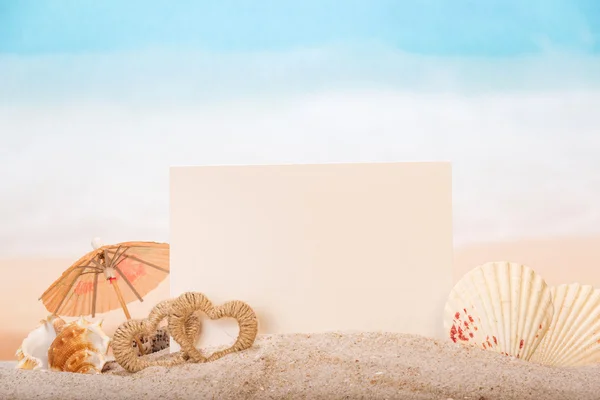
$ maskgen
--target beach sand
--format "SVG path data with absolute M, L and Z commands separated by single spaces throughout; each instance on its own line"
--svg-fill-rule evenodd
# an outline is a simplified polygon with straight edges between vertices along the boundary
M 61 399 L 65 400 L 110 399 L 377 399 L 470 399 L 481 400 L 504 399 L 577 400 L 600 399 L 600 366 L 561 368 L 543 366 L 471 347 L 411 335 L 368 333 L 329 334 L 260 335 L 252 348 L 207 364 L 189 364 L 173 367 L 151 367 L 134 374 L 127 373 L 118 366 L 107 373 L 95 376 L 43 371 L 24 371 L 8 368 L 0 368 L 0 399 Z M 167 352 L 150 357 L 172 357 Z

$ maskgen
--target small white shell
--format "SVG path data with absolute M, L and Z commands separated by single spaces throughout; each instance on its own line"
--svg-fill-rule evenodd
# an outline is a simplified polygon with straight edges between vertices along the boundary
M 17 361 L 17 369 L 48 369 L 48 349 L 62 327 L 66 322 L 55 315 L 50 315 L 44 320 L 40 321 L 40 325 L 30 333 L 23 341 L 16 353 Z
M 551 287 L 554 306 L 554 315 L 550 327 L 543 340 L 531 359 L 531 361 L 554 366 L 578 366 L 596 363 L 600 362 L 600 291 L 592 286 L 575 283 Z
M 472 344 L 484 349 L 527 360 L 531 357 L 541 341 L 551 322 L 553 314 L 551 291 L 541 276 L 528 267 L 516 263 L 504 262 L 491 262 L 478 267 L 466 274 L 453 288 L 446 303 L 444 314 L 444 327 L 451 340 L 465 344 Z

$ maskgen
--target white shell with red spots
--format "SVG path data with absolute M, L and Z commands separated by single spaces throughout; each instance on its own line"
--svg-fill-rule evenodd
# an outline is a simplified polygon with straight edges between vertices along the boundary
M 566 284 L 551 288 L 554 307 L 554 314 L 548 331 L 530 361 L 555 366 L 580 366 L 600 362 L 600 290 L 590 285 Z
M 445 305 L 444 327 L 450 339 L 455 342 L 474 345 L 478 347 L 522 359 L 529 360 L 543 338 L 552 320 L 553 308 L 551 292 L 543 278 L 527 266 L 508 262 L 491 262 L 478 267 L 467 273 L 453 288 Z

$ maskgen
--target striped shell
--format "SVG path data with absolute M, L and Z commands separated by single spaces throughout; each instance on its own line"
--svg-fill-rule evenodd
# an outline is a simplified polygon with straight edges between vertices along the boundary
M 48 352 L 48 362 L 51 370 L 56 371 L 79 373 L 101 373 L 103 367 L 106 361 L 106 357 L 111 339 L 102 331 L 101 326 L 102 322 L 91 323 L 80 317 L 78 321 L 65 325 L 60 333 L 53 342 Z
M 581 366 L 600 362 L 600 290 L 590 285 L 583 285 L 575 283 L 560 285 L 552 288 L 552 292 L 554 307 L 554 315 L 549 328 L 540 345 L 534 354 L 531 360 L 542 364 L 557 366 Z
M 445 305 L 444 328 L 452 341 L 467 344 L 472 344 L 484 349 L 527 360 L 531 358 L 542 340 L 552 321 L 554 307 L 552 301 L 551 291 L 541 276 L 528 267 L 516 263 L 504 262 L 491 262 L 478 267 L 466 274 L 453 288 Z

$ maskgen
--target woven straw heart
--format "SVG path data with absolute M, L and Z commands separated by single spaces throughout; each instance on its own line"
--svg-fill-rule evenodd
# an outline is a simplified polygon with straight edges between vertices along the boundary
M 253 345 L 258 331 L 258 323 L 255 313 L 246 303 L 239 301 L 231 301 L 217 307 L 213 306 L 209 299 L 201 293 L 187 292 L 175 299 L 161 302 L 156 305 L 145 320 L 130 320 L 119 326 L 113 337 L 113 352 L 117 363 L 130 372 L 136 372 L 151 366 L 172 366 L 181 364 L 187 361 L 198 363 L 213 361 L 231 353 L 247 349 Z M 215 320 L 229 317 L 237 320 L 239 327 L 239 332 L 237 340 L 231 347 L 216 352 L 209 356 L 204 356 L 195 346 L 195 341 L 201 326 L 200 319 L 194 314 L 198 311 L 205 313 L 210 319 Z M 181 346 L 181 351 L 177 357 L 166 360 L 148 360 L 143 357 L 138 357 L 132 345 L 132 341 L 135 335 L 153 333 L 164 318 L 168 318 L 168 329 L 171 336 Z
M 164 319 L 169 317 L 173 300 L 167 300 L 159 303 L 151 310 L 147 319 L 141 320 L 129 320 L 118 327 L 113 336 L 112 345 L 115 361 L 125 369 L 131 372 L 137 372 L 151 366 L 169 366 L 181 364 L 186 361 L 188 357 L 184 354 L 180 353 L 176 358 L 169 360 L 149 360 L 147 356 L 142 357 L 138 357 L 136 349 L 133 346 L 133 341 L 136 336 L 151 334 L 156 331 L 159 325 Z M 188 328 L 190 335 L 190 339 L 195 338 L 200 330 L 201 326 L 200 320 L 195 315 L 193 320 L 192 317 L 188 324 Z

